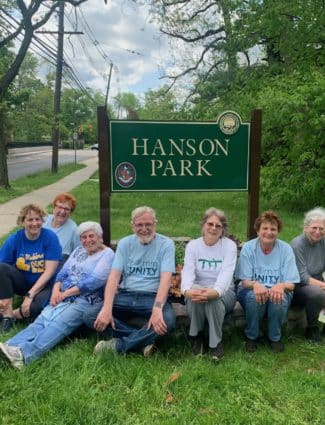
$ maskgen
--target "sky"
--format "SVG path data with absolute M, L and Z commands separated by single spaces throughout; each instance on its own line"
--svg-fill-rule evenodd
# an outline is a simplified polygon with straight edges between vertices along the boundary
M 64 45 L 65 57 L 84 86 L 96 90 L 100 90 L 105 96 L 107 85 L 110 63 L 113 63 L 109 95 L 109 99 L 121 92 L 131 92 L 137 95 L 142 94 L 149 89 L 156 89 L 168 80 L 160 79 L 169 62 L 169 51 L 168 40 L 159 31 L 157 24 L 151 23 L 148 11 L 143 7 L 139 7 L 129 0 L 108 0 L 106 6 L 103 0 L 89 0 L 77 8 L 65 7 L 65 31 L 83 31 L 84 35 L 75 35 L 65 36 Z M 56 23 L 53 19 L 51 24 L 47 25 L 55 28 Z

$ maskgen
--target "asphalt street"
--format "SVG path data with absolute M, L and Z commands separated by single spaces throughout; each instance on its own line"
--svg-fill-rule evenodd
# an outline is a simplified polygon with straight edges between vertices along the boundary
M 9 154 L 7 159 L 9 180 L 12 180 L 44 170 L 51 169 L 52 151 L 50 150 L 43 150 L 19 153 L 19 150 L 15 150 L 15 153 Z M 82 150 L 59 150 L 59 166 L 65 164 L 84 161 L 88 159 L 97 157 L 99 151 L 94 151 L 87 149 Z

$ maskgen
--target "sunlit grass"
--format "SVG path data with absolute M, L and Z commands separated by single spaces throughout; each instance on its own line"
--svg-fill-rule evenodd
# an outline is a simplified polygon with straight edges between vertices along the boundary
M 49 170 L 36 173 L 25 177 L 20 178 L 10 181 L 11 189 L 7 190 L 0 188 L 0 204 L 4 203 L 12 199 L 30 192 L 39 188 L 53 183 L 77 170 L 85 167 L 85 165 L 77 163 L 78 164 L 70 164 L 64 165 L 59 167 L 58 173 L 54 174 Z

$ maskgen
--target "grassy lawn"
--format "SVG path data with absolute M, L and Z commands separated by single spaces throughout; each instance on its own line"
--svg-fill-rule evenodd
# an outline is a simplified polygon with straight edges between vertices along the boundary
M 69 164 L 60 166 L 57 174 L 52 174 L 51 171 L 44 171 L 24 177 L 14 180 L 10 181 L 11 189 L 9 190 L 5 190 L 0 187 L 0 204 L 4 203 L 12 199 L 23 195 L 31 191 L 39 188 L 53 183 L 77 170 L 85 167 L 85 165 L 77 163 L 78 164 Z
M 98 337 L 92 332 L 83 332 L 67 340 L 38 361 L 19 371 L 0 367 L 1 389 L 0 393 L 1 407 L 0 425 L 13 425 L 23 423 L 27 425 L 81 425 L 114 424 L 118 425 L 175 424 L 179 425 L 198 424 L 208 425 L 221 424 L 237 425 L 278 424 L 325 424 L 325 345 L 312 345 L 304 341 L 302 329 L 295 329 L 292 333 L 285 332 L 284 341 L 286 348 L 284 353 L 274 354 L 264 345 L 254 354 L 245 354 L 241 331 L 235 330 L 224 335 L 226 356 L 219 364 L 213 363 L 209 357 L 193 358 L 190 353 L 190 346 L 186 336 L 187 330 L 181 325 L 174 334 L 160 342 L 158 353 L 148 359 L 136 354 L 118 356 L 113 353 L 95 357 L 91 354 Z M 112 239 L 118 239 L 130 232 L 130 211 L 137 206 L 147 204 L 157 209 L 158 217 L 158 231 L 173 236 L 198 237 L 200 216 L 207 207 L 214 206 L 225 210 L 229 219 L 230 232 L 243 241 L 246 237 L 247 207 L 247 195 L 240 193 L 148 193 L 144 194 L 114 194 L 111 201 Z M 90 180 L 73 191 L 79 201 L 73 217 L 77 222 L 99 219 L 98 182 Z M 294 211 L 279 210 L 285 226 L 280 238 L 288 241 L 300 232 L 302 216 Z M 261 209 L 272 208 L 271 202 L 261 204 Z

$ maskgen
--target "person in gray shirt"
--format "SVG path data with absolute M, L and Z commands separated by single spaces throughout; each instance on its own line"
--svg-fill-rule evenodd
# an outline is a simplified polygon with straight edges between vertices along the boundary
M 304 225 L 304 233 L 298 236 L 291 241 L 291 245 L 294 251 L 297 265 L 300 276 L 300 283 L 295 286 L 292 305 L 302 306 L 306 309 L 307 323 L 307 327 L 305 331 L 305 335 L 308 340 L 312 342 L 320 342 L 322 338 L 319 326 L 318 319 L 319 313 L 325 306 L 325 284 L 324 280 L 325 264 L 325 209 L 320 207 L 310 210 L 305 214 Z M 323 335 L 325 330 L 324 326 Z

